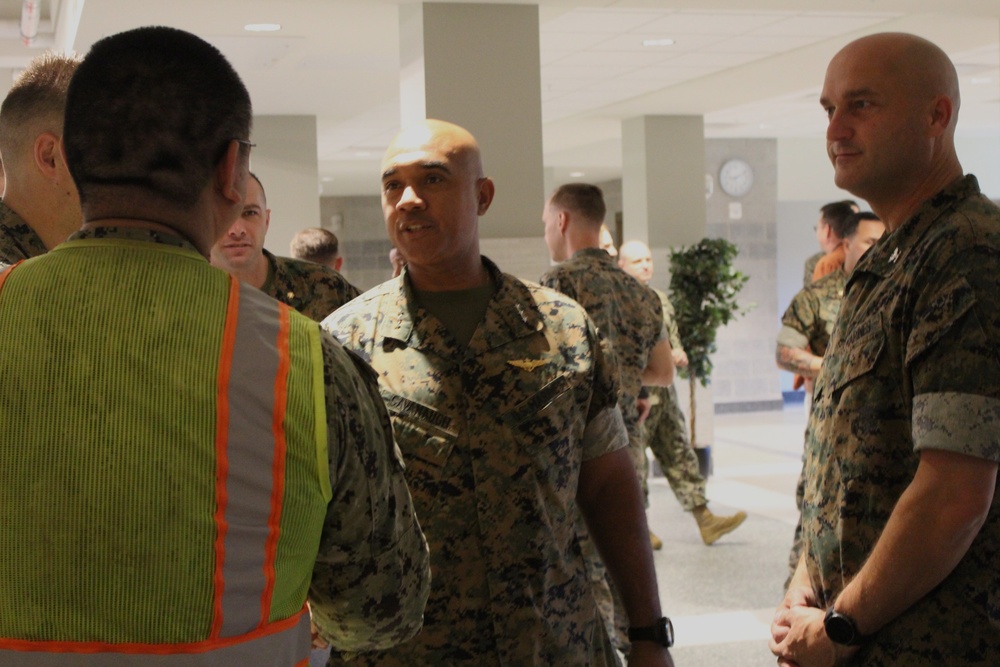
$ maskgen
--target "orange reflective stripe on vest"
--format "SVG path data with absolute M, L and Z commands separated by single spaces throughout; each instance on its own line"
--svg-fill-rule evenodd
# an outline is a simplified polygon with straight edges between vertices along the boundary
M 245 667 L 253 665 L 281 667 L 300 667 L 308 664 L 308 648 L 310 644 L 310 626 L 308 613 L 304 611 L 299 615 L 271 625 L 267 633 L 258 632 L 249 637 L 181 645 L 112 645 L 95 643 L 4 641 L 0 647 L 0 665 L 15 665 L 19 667 L 155 667 Z

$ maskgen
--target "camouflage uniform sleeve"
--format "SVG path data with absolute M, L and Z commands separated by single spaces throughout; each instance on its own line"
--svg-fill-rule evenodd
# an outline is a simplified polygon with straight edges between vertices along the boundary
M 665 326 L 666 326 L 672 350 L 676 352 L 683 352 L 682 342 L 680 338 L 678 324 L 677 326 L 675 311 L 670 301 L 661 295 L 661 305 L 663 309 L 663 317 Z
M 777 344 L 796 349 L 807 349 L 809 345 L 810 333 L 816 325 L 818 314 L 817 302 L 811 296 L 811 290 L 803 289 L 798 292 L 782 317 L 782 327 L 777 337 Z
M 1000 439 L 996 426 L 1000 421 L 1000 361 L 997 354 L 1000 344 L 1000 278 L 995 268 L 995 254 L 981 247 L 955 255 L 944 269 L 934 272 L 923 287 L 914 314 L 914 324 L 906 342 L 906 362 L 909 367 L 913 393 L 912 431 L 915 450 L 932 449 L 949 451 L 1000 462 Z
M 389 417 L 378 393 L 374 371 L 324 333 L 323 340 L 330 475 L 333 487 L 309 594 L 314 623 L 334 648 L 345 653 L 387 648 L 411 638 L 420 628 L 430 582 L 428 547 L 415 515 L 410 495 L 404 480 L 402 458 L 393 440 Z

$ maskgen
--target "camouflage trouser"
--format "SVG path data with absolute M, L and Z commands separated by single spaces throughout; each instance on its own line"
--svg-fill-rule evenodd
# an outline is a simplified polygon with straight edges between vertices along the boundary
M 671 488 L 684 510 L 689 511 L 706 503 L 706 482 L 700 472 L 697 456 L 689 441 L 684 416 L 679 407 L 676 391 L 672 385 L 668 387 L 651 387 L 647 389 L 654 404 L 645 424 L 646 443 L 661 466 Z

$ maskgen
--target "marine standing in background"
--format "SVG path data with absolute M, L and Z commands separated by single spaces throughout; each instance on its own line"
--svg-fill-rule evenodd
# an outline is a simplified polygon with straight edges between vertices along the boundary
M 617 367 L 622 385 L 619 399 L 629 437 L 629 452 L 648 507 L 647 468 L 639 396 L 643 384 L 667 385 L 673 380 L 673 364 L 664 328 L 660 303 L 653 291 L 622 271 L 608 253 L 600 248 L 600 231 L 606 211 L 602 191 L 595 185 L 575 183 L 561 186 L 548 198 L 542 216 L 551 260 L 558 263 L 539 279 L 541 283 L 571 297 L 583 306 L 610 347 L 609 356 Z M 581 527 L 581 535 L 593 585 L 608 629 L 621 649 L 627 650 L 626 622 L 614 587 L 609 585 L 601 559 Z M 654 545 L 658 538 L 649 532 L 650 545 Z
M 77 190 L 64 161 L 61 151 L 64 112 L 68 85 L 80 61 L 71 57 L 47 53 L 35 58 L 17 78 L 0 106 L 0 153 L 3 157 L 3 171 L 6 179 L 0 210 L 0 266 L 43 254 L 63 241 L 82 226 L 82 217 Z
M 290 244 L 290 253 L 292 258 L 324 265 L 338 272 L 342 269 L 344 259 L 340 252 L 340 245 L 339 240 L 333 232 L 322 228 L 306 228 L 296 233 Z
M 644 424 L 647 445 L 656 457 L 675 496 L 685 511 L 691 512 L 697 523 L 702 540 L 707 546 L 740 526 L 747 517 L 746 512 L 740 511 L 730 516 L 716 516 L 707 506 L 706 481 L 700 470 L 697 456 L 689 440 L 684 415 L 680 408 L 675 386 L 671 383 L 668 387 L 647 387 L 652 407 Z M 630 241 L 620 246 L 618 264 L 624 271 L 643 284 L 648 286 L 652 279 L 654 268 L 651 252 L 647 245 L 640 241 Z M 668 333 L 675 367 L 683 368 L 688 365 L 688 358 L 682 347 L 678 327 L 674 317 L 674 309 L 665 292 L 651 287 L 660 300 L 663 310 L 663 321 Z M 654 548 L 658 548 L 656 536 L 651 533 Z
M 336 271 L 326 266 L 301 260 L 275 256 L 263 247 L 270 220 L 271 210 L 267 208 L 264 189 L 258 177 L 251 173 L 242 214 L 212 248 L 211 255 L 212 264 L 227 271 L 238 278 L 318 322 L 357 295 L 361 292 Z

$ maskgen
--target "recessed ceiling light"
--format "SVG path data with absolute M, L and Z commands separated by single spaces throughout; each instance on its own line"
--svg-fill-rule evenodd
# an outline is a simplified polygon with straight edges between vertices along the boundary
M 993 80 L 988 76 L 978 76 L 970 78 L 970 83 L 973 85 L 981 85 L 989 83 Z
M 281 29 L 281 25 L 276 23 L 256 23 L 252 24 L 246 24 L 244 27 L 245 30 L 251 32 L 269 32 L 278 31 Z
M 676 40 L 669 38 L 661 38 L 659 39 L 647 39 L 642 42 L 643 46 L 648 47 L 670 46 L 674 44 Z
M 586 173 L 579 171 L 573 171 L 575 172 L 570 172 L 569 176 L 573 178 L 580 178 L 586 175 L 584 174 Z

